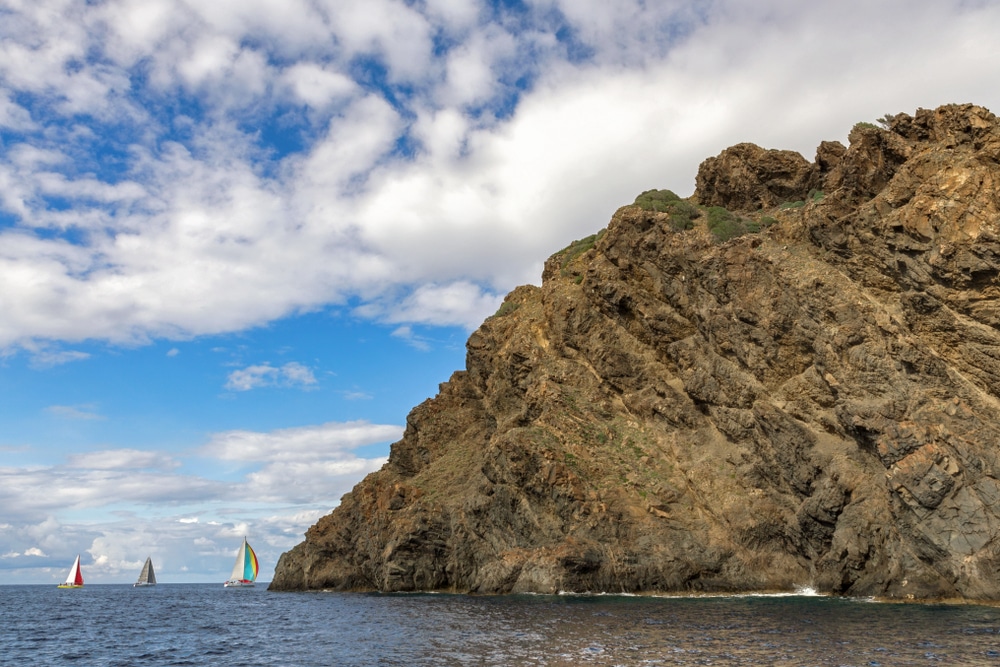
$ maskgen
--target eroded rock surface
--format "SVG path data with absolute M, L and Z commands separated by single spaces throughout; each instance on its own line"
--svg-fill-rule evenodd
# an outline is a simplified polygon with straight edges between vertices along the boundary
M 527 591 L 741 591 L 814 586 L 824 592 L 904 598 L 1000 599 L 1000 180 L 1000 124 L 989 111 L 967 104 L 893 116 L 885 128 L 857 126 L 847 146 L 824 141 L 813 164 L 792 153 L 741 144 L 702 164 L 692 202 L 743 212 L 764 211 L 778 222 L 720 245 L 702 225 L 679 232 L 666 214 L 623 206 L 593 245 L 577 244 L 547 260 L 541 287 L 520 287 L 468 340 L 467 366 L 412 412 L 385 468 L 365 479 L 278 562 L 272 589 L 443 590 L 489 593 Z

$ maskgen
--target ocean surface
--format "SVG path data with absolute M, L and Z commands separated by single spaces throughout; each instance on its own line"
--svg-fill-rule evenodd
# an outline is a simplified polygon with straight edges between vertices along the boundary
M 236 590 L 213 584 L 162 584 L 150 589 L 135 589 L 130 585 L 91 585 L 72 591 L 49 586 L 0 586 L 0 665 L 93 666 L 190 665 L 244 666 L 537 665 L 687 665 L 850 666 L 953 665 L 1000 666 L 1000 608 L 971 605 L 894 604 L 810 596 L 685 597 L 400 595 L 268 592 L 265 587 Z

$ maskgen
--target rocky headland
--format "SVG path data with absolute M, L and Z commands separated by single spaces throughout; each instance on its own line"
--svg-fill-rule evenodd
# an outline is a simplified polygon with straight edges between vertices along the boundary
M 554 254 L 545 265 L 542 286 L 519 286 L 467 341 L 467 366 L 441 385 L 439 394 L 413 409 L 385 467 L 363 480 L 278 563 L 271 590 L 438 590 L 481 593 L 581 591 L 641 592 L 785 590 L 808 585 L 826 593 L 906 599 L 1000 600 L 1000 121 L 986 109 L 971 105 L 951 105 L 855 125 L 848 143 L 822 142 L 812 163 L 797 153 L 740 144 L 701 164 L 692 198 L 651 190 L 617 211 L 604 231 Z

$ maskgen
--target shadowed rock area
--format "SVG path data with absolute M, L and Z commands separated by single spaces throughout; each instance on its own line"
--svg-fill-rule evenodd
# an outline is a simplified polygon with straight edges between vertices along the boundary
M 796 153 L 740 144 L 701 164 L 692 198 L 663 194 L 665 205 L 624 205 L 600 234 L 574 244 L 547 260 L 541 287 L 519 286 L 468 340 L 466 370 L 456 372 L 435 397 L 414 408 L 386 466 L 364 479 L 277 564 L 272 590 L 441 590 L 483 593 L 581 591 L 781 591 L 808 584 L 828 593 L 895 598 L 1000 599 L 1000 124 L 990 111 L 967 104 L 886 117 L 882 127 L 860 123 L 850 132 L 849 146 L 823 141 L 812 164 Z

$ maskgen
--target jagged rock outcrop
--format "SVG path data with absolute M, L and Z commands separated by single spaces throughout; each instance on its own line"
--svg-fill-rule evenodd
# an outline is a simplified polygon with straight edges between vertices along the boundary
M 753 211 L 778 205 L 784 202 L 804 200 L 810 191 L 818 187 L 820 183 L 820 167 L 809 162 L 797 152 L 786 150 L 766 150 L 751 143 L 742 143 L 725 150 L 717 157 L 707 159 L 701 164 L 696 177 L 696 195 L 700 203 L 706 206 L 720 206 L 735 211 Z
M 597 238 L 577 243 L 547 261 L 541 287 L 518 287 L 468 341 L 467 367 L 441 386 L 439 395 L 414 408 L 385 468 L 367 477 L 278 562 L 272 589 L 511 591 L 724 591 L 782 589 L 811 584 L 824 592 L 904 598 L 1000 599 L 1000 125 L 988 110 L 965 104 L 888 117 L 885 128 L 858 124 L 847 146 L 824 141 L 813 164 L 794 154 L 742 144 L 702 164 L 692 202 L 776 219 L 761 231 L 720 244 L 702 223 L 681 232 L 666 214 L 625 205 Z

